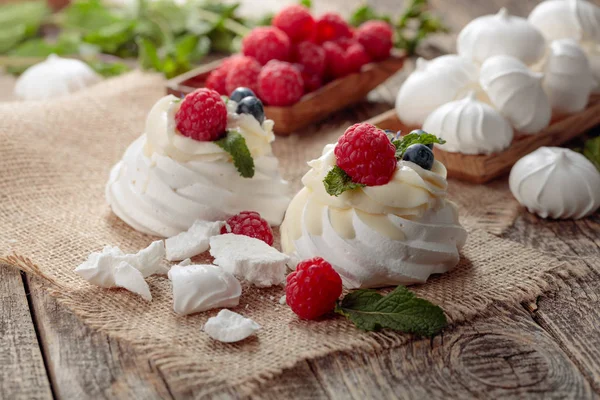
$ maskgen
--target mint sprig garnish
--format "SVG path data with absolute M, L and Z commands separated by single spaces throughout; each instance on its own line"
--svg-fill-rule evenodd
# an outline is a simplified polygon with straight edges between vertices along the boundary
M 248 147 L 247 146 L 245 138 L 239 133 L 229 129 L 226 136 L 214 142 L 217 145 L 231 155 L 236 168 L 242 177 L 247 178 L 252 178 L 255 173 L 255 167 L 253 158 Z
M 367 289 L 357 290 L 348 294 L 336 305 L 335 312 L 344 316 L 353 322 L 357 328 L 367 331 L 374 331 L 385 328 L 426 337 L 434 336 L 447 326 L 447 319 L 441 308 L 424 299 L 419 298 L 405 287 L 399 286 L 385 297 L 374 290 Z
M 392 140 L 393 145 L 396 147 L 396 159 L 401 160 L 405 152 L 408 147 L 414 144 L 421 144 L 425 145 L 434 144 L 442 144 L 446 143 L 446 141 L 432 134 L 426 133 L 410 133 L 404 136 L 397 139 Z
M 343 170 L 337 165 L 330 170 L 324 179 L 323 182 L 327 193 L 332 196 L 337 196 L 341 195 L 345 191 L 363 187 L 367 185 L 353 182 L 351 177 Z
M 583 151 L 583 155 L 591 161 L 596 167 L 600 172 L 600 136 L 595 138 L 587 140 L 584 145 Z

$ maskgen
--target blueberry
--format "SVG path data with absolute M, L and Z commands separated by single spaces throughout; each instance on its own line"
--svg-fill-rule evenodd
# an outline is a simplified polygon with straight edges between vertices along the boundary
M 261 124 L 263 123 L 265 118 L 264 109 L 262 102 L 258 98 L 251 96 L 247 96 L 238 102 L 236 113 L 241 114 L 250 114 L 254 116 L 257 121 Z
M 410 161 L 414 163 L 427 170 L 431 170 L 434 162 L 434 155 L 432 151 L 428 146 L 421 144 L 413 144 L 407 148 L 403 155 L 402 159 L 406 161 Z
M 250 89 L 245 87 L 238 87 L 231 93 L 230 98 L 232 100 L 238 103 L 243 99 L 246 97 L 256 97 L 255 93 Z
M 417 129 L 410 132 L 412 134 L 417 134 L 421 135 L 423 134 L 427 134 L 427 132 L 421 129 Z M 434 144 L 427 144 L 426 146 L 430 148 L 431 149 L 433 149 Z

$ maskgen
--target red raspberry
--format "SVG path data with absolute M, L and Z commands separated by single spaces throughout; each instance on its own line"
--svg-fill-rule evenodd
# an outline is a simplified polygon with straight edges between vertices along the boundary
M 290 273 L 287 277 L 286 294 L 286 301 L 294 313 L 295 313 L 302 319 L 313 320 L 333 310 L 336 302 L 342 292 L 342 281 L 339 275 L 328 262 L 318 257 L 301 262 L 297 266 L 295 272 Z
M 221 234 L 231 233 L 239 235 L 243 235 L 262 240 L 270 246 L 273 244 L 273 232 L 268 222 L 262 218 L 259 213 L 251 211 L 244 211 L 230 218 L 226 221 L 226 225 L 222 227 Z
M 273 19 L 272 24 L 274 26 L 286 33 L 292 42 L 298 42 L 309 39 L 313 34 L 315 27 L 315 21 L 307 8 L 300 5 L 290 5 L 281 10 Z
M 202 141 L 214 141 L 221 137 L 225 131 L 227 123 L 227 109 L 225 104 L 218 92 L 207 88 L 200 88 L 189 94 L 183 100 L 179 109 L 175 115 L 176 127 L 180 133 L 195 140 Z
M 358 43 L 354 38 L 350 37 L 342 37 L 332 41 L 335 43 L 339 46 L 344 50 L 346 50 L 352 45 Z
M 294 104 L 302 97 L 304 85 L 300 71 L 290 63 L 273 60 L 264 66 L 259 75 L 258 80 L 258 92 L 261 99 L 269 105 L 276 106 L 288 106 Z
M 286 61 L 290 58 L 291 45 L 288 36 L 282 31 L 275 27 L 259 27 L 252 30 L 242 41 L 242 51 L 244 55 L 253 57 L 260 63 L 264 65 L 271 60 L 279 60 Z
M 316 39 L 317 43 L 322 43 L 344 37 L 352 37 L 352 30 L 340 15 L 336 13 L 325 13 L 316 21 Z
M 221 67 L 211 71 L 211 72 L 205 82 L 206 88 L 211 89 L 217 92 L 222 95 L 228 95 L 226 88 L 226 78 L 228 73 L 227 69 Z
M 347 68 L 349 72 L 356 72 L 360 71 L 361 67 L 371 61 L 369 55 L 361 44 L 356 43 L 349 46 L 345 54 L 345 59 L 347 64 Z
M 230 66 L 225 82 L 226 86 L 227 95 L 231 94 L 237 87 L 247 87 L 254 91 L 257 91 L 257 79 L 261 69 L 261 65 L 254 58 L 243 56 Z
M 335 78 L 339 78 L 344 76 L 348 74 L 349 72 L 348 66 L 346 60 L 346 56 L 344 50 L 340 46 L 333 42 L 326 42 L 322 45 L 326 55 L 326 74 L 331 77 Z
M 231 93 L 227 91 L 226 86 L 226 81 L 227 75 L 232 66 L 242 58 L 245 57 L 240 55 L 234 55 L 224 59 L 219 67 L 211 72 L 205 82 L 205 86 L 210 89 L 217 91 L 219 94 L 228 96 Z
M 324 74 L 326 66 L 326 59 L 325 50 L 318 45 L 308 41 L 305 41 L 298 44 L 294 49 L 294 61 L 304 66 L 304 68 L 314 74 L 321 76 Z
M 322 80 L 321 76 L 314 74 L 310 72 L 303 71 L 301 72 L 304 85 L 304 93 L 309 93 L 315 91 L 320 88 L 323 84 L 323 80 Z
M 390 25 L 383 21 L 367 21 L 358 28 L 356 32 L 356 38 L 359 41 L 374 60 L 382 60 L 389 57 L 393 44 L 393 31 Z
M 385 185 L 390 181 L 397 167 L 397 161 L 395 155 L 395 147 L 387 136 L 384 131 L 368 123 L 360 123 L 352 126 L 340 137 L 334 151 L 337 159 L 337 165 L 349 175 L 354 182 L 372 186 Z

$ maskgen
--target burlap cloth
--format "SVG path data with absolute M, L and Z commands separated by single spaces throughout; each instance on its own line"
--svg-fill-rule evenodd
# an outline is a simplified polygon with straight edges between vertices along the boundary
M 302 322 L 286 307 L 278 304 L 283 291 L 280 287 L 263 290 L 245 286 L 240 305 L 234 309 L 263 326 L 257 337 L 235 344 L 223 344 L 212 340 L 200 330 L 205 322 L 216 311 L 181 318 L 172 311 L 171 285 L 164 275 L 149 278 L 153 299 L 151 304 L 124 290 L 106 290 L 92 286 L 72 272 L 91 252 L 108 244 L 120 246 L 124 251 L 134 252 L 148 245 L 152 238 L 133 231 L 112 214 L 104 199 L 104 187 L 110 168 L 122 155 L 127 145 L 142 132 L 146 114 L 155 101 L 163 95 L 164 83 L 160 77 L 135 72 L 103 83 L 72 96 L 45 103 L 0 103 L 0 257 L 0 263 L 12 265 L 45 278 L 47 290 L 87 324 L 124 341 L 147 354 L 151 363 L 178 380 L 178 392 L 193 390 L 198 394 L 210 393 L 228 386 L 236 386 L 241 393 L 249 393 L 261 383 L 301 360 L 339 351 L 378 350 L 404 344 L 411 336 L 391 332 L 363 333 L 342 317 L 316 322 Z M 500 230 L 511 222 L 518 208 L 502 182 L 486 187 L 451 182 L 451 196 L 460 204 L 463 222 L 469 228 L 469 238 L 460 265 L 452 272 L 413 288 L 417 293 L 442 306 L 453 325 L 483 313 L 494 302 L 519 302 L 532 299 L 554 286 L 557 276 L 576 273 L 573 268 L 536 251 L 497 237 L 480 229 Z M 342 130 L 329 129 L 326 123 L 316 133 L 277 139 L 274 149 L 280 159 L 283 174 L 298 189 L 299 179 L 307 169 L 305 162 L 319 154 L 324 144 L 335 141 Z

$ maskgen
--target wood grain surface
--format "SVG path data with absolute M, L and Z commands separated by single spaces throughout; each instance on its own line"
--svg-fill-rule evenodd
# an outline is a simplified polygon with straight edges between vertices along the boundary
M 405 347 L 375 354 L 332 355 L 319 359 L 300 363 L 258 389 L 253 398 L 345 399 L 530 398 L 591 399 L 600 396 L 600 235 L 600 219 L 598 215 L 579 221 L 544 221 L 521 209 L 514 223 L 507 228 L 490 222 L 489 227 L 504 238 L 536 248 L 568 262 L 580 264 L 589 270 L 589 275 L 574 279 L 565 277 L 558 292 L 521 307 L 496 306 L 487 316 L 447 330 L 433 340 L 415 340 Z M 101 333 L 92 331 L 42 290 L 42 283 L 34 277 L 23 282 L 19 273 L 0 267 L 0 399 L 180 399 L 195 398 L 194 393 L 181 393 L 171 383 L 176 379 L 165 374 L 140 354 Z M 531 0 L 430 0 L 436 10 L 455 31 L 475 16 L 493 12 L 505 5 L 513 14 L 526 15 L 538 2 Z M 405 70 L 371 93 L 369 101 L 338 113 L 327 121 L 310 128 L 316 136 L 374 116 L 391 107 L 398 87 L 411 68 L 409 63 Z M 316 11 L 337 10 L 346 12 L 361 0 L 314 0 Z M 453 50 L 452 36 L 436 38 L 425 50 L 432 54 Z M 243 1 L 243 7 L 255 12 L 262 7 L 282 7 L 281 0 L 267 0 L 262 2 Z M 392 0 L 371 0 L 370 4 L 385 12 L 396 13 L 400 2 Z M 233 389 L 214 395 L 219 399 L 240 398 Z M 494 189 L 502 196 L 505 184 L 494 182 Z M 490 209 L 490 220 L 499 211 Z

